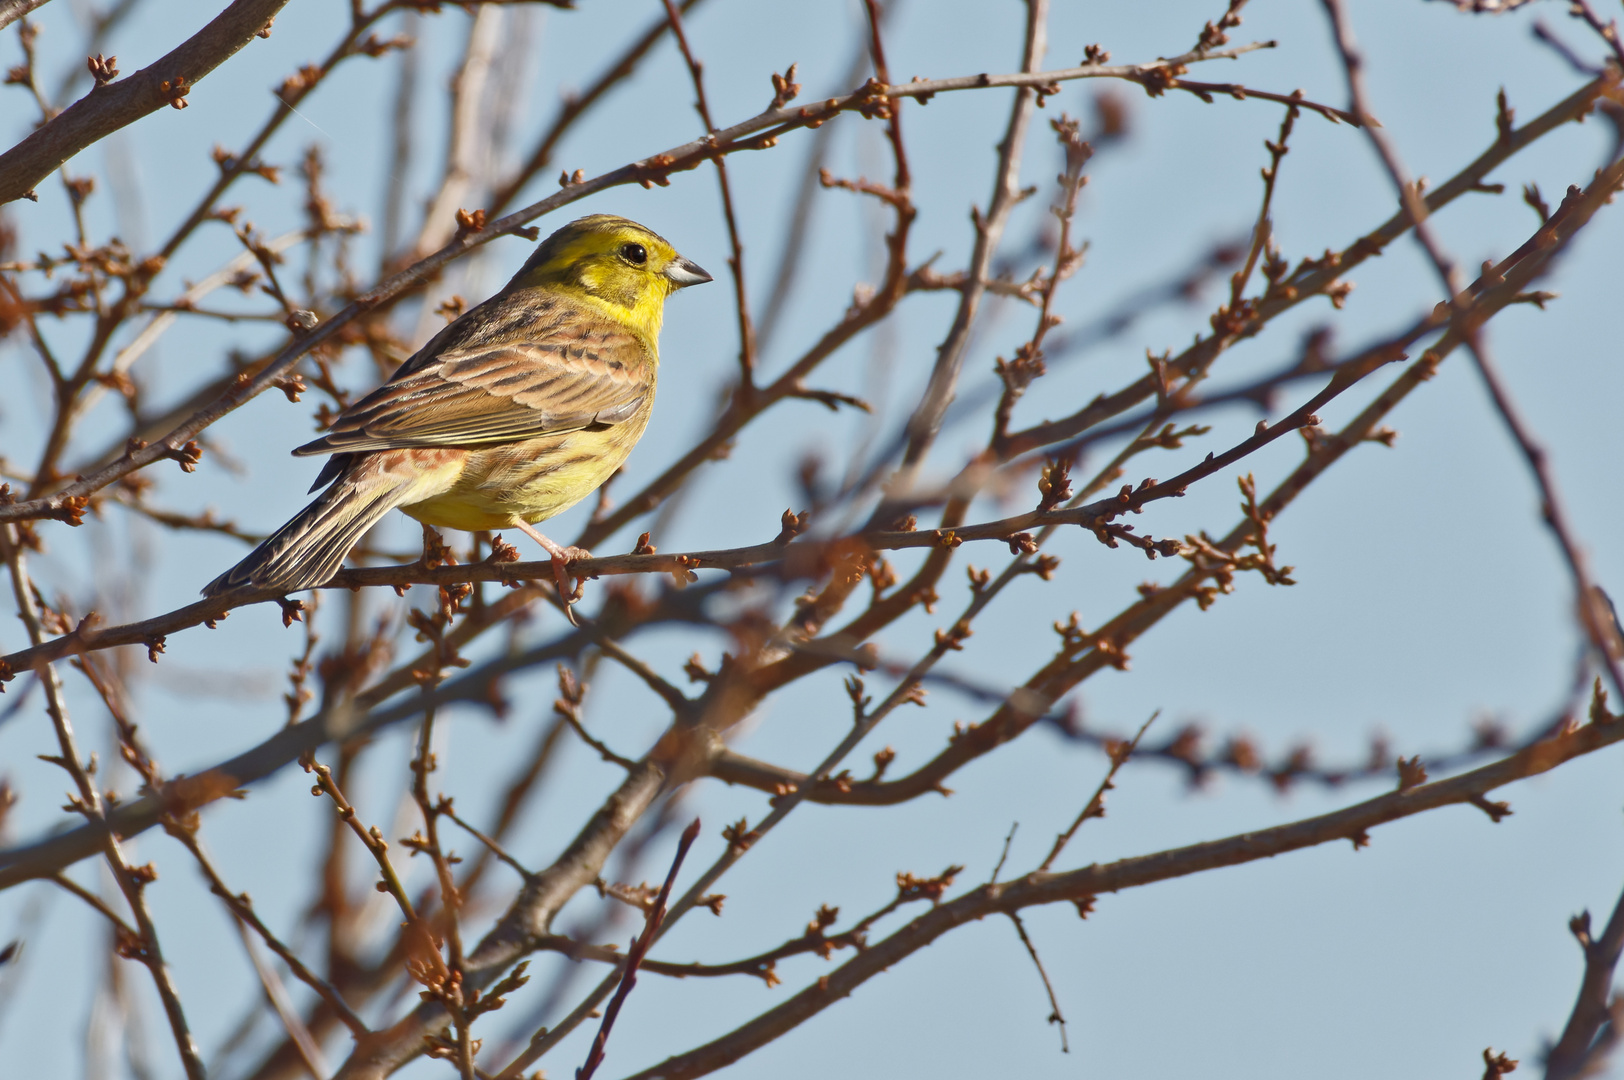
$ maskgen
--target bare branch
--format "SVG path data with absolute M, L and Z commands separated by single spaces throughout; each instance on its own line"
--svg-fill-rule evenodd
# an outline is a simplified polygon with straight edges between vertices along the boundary
M 728 1066 L 851 994 L 859 986 L 955 928 L 995 913 L 1016 912 L 1033 905 L 1084 900 L 1204 871 L 1256 861 L 1339 840 L 1367 841 L 1370 828 L 1450 805 L 1460 805 L 1508 783 L 1542 773 L 1574 757 L 1590 753 L 1624 739 L 1624 723 L 1612 722 L 1573 728 L 1519 754 L 1453 778 L 1378 797 L 1335 812 L 1245 834 L 1060 873 L 1033 873 L 1005 883 L 987 884 L 932 909 L 882 941 L 876 942 L 790 999 L 718 1039 L 633 1075 L 627 1080 L 690 1080 Z
M 483 142 L 488 136 L 482 112 L 486 105 L 485 90 L 505 13 L 497 4 L 478 7 L 470 24 L 463 58 L 454 78 L 451 91 L 450 148 L 438 190 L 430 200 L 421 229 L 409 255 L 411 261 L 419 260 L 443 246 L 457 231 L 456 211 L 471 204 L 467 198 L 474 190 L 475 172 L 483 165 Z
M 232 893 L 227 887 L 197 838 L 194 815 L 189 829 L 183 822 L 166 823 L 168 832 L 188 849 L 196 860 L 213 893 L 223 901 L 244 931 L 253 930 L 288 967 L 295 977 L 313 989 L 334 1011 L 356 1037 L 367 1035 L 370 1030 L 330 983 L 313 972 L 258 917 L 247 894 Z
M 729 263 L 735 287 L 735 303 L 740 340 L 740 378 L 739 393 L 747 397 L 753 390 L 753 375 L 756 359 L 756 337 L 746 293 L 742 243 L 725 161 L 720 155 L 712 159 L 716 169 L 724 216 L 731 248 Z M 702 65 L 695 56 L 690 46 L 678 7 L 672 0 L 663 0 L 669 23 L 690 74 L 696 95 L 696 106 L 707 132 L 714 135 L 717 130 L 706 96 Z
M 630 991 L 635 985 L 637 971 L 656 936 L 665 915 L 667 902 L 676 877 L 689 849 L 698 836 L 701 822 L 697 818 L 683 831 L 672 865 L 655 901 L 647 913 L 643 931 L 632 943 L 624 962 L 619 985 L 604 1014 L 603 1022 L 583 1065 L 577 1072 L 577 1080 L 589 1080 L 603 1060 L 607 1041 L 617 1017 Z
M 907 477 L 924 458 L 935 437 L 954 394 L 966 344 L 990 273 L 991 263 L 1012 210 L 1028 194 L 1019 187 L 1019 175 L 1027 128 L 1038 96 L 1034 87 L 1019 88 L 999 151 L 999 162 L 992 193 L 986 211 L 974 211 L 975 240 L 960 301 L 947 337 L 939 349 L 929 384 L 908 425 L 908 442 L 903 455 L 903 468 Z M 1037 71 L 1047 48 L 1047 0 L 1028 0 L 1022 71 Z
M 157 875 L 152 866 L 131 867 L 108 820 L 108 808 L 80 754 L 74 729 L 66 707 L 64 689 L 54 666 L 43 662 L 33 668 L 44 690 L 48 712 L 57 736 L 59 754 L 51 759 L 71 776 L 78 794 L 70 797 L 69 807 L 84 817 L 96 847 L 101 850 L 134 916 L 140 936 L 125 943 L 129 958 L 141 961 L 149 970 L 164 1008 L 188 1080 L 206 1080 L 205 1071 L 173 981 L 164 960 L 154 924 L 144 898 L 144 889 Z M 0 527 L 0 551 L 9 567 L 19 613 L 32 641 L 41 641 L 44 633 L 35 595 L 15 526 Z
M 0 30 L 45 4 L 49 0 L 0 0 Z
M 1401 206 L 1446 290 L 1454 328 L 1460 333 L 1503 421 L 1524 456 L 1541 495 L 1541 515 L 1556 540 L 1573 580 L 1578 623 L 1603 667 L 1615 692 L 1624 696 L 1624 668 L 1610 650 L 1607 616 L 1593 600 L 1596 594 L 1585 555 L 1568 518 L 1543 446 L 1537 441 L 1509 393 L 1480 330 L 1481 322 L 1468 317 L 1469 300 L 1462 295 L 1462 278 L 1454 261 L 1443 249 L 1427 222 L 1429 210 L 1390 141 L 1381 130 L 1367 124 L 1364 128 L 1399 195 Z M 1339 0 L 1324 0 L 1347 77 L 1354 113 L 1368 119 L 1363 82 L 1363 60 Z M 1624 186 L 1624 173 L 1607 185 L 1610 194 Z M 1615 28 L 1609 41 L 1624 59 Z M 1565 206 L 1578 196 L 1578 188 L 1571 188 Z M 1588 14 L 1589 8 L 1580 0 L 1576 6 Z
M 1591 938 L 1589 912 L 1583 912 L 1571 921 L 1570 926 L 1583 952 L 1585 964 L 1579 993 L 1561 1036 L 1546 1057 L 1546 1080 L 1576 1080 L 1593 1072 L 1593 1056 L 1602 1040 L 1617 1041 L 1617 1018 L 1612 989 L 1615 969 L 1624 950 L 1624 896 L 1620 896 L 1600 939 Z
M 852 94 L 799 108 L 773 109 L 717 133 L 579 182 L 526 208 L 454 238 L 444 248 L 391 277 L 288 346 L 254 377 L 242 379 L 227 393 L 191 415 L 165 437 L 42 498 L 0 505 L 0 522 L 58 516 L 68 510 L 72 499 L 83 498 L 125 475 L 176 453 L 208 426 L 277 383 L 300 358 L 367 312 L 430 278 L 445 264 L 554 210 L 602 190 L 634 183 L 652 185 L 722 154 L 764 147 L 791 130 L 819 125 L 842 113 L 872 109 L 874 101 L 996 86 L 1036 88 L 1078 78 L 1120 78 L 1181 62 L 1175 58 L 1136 66 L 1091 65 L 1055 72 L 915 81 L 898 87 L 873 83 Z M 789 396 L 809 370 L 847 340 L 888 311 L 894 300 L 883 305 L 867 304 L 830 333 L 771 388 L 763 391 L 751 416 L 775 400 Z M 724 417 L 704 445 L 684 457 L 650 488 L 667 485 L 713 455 L 749 416 Z M 604 534 L 621 524 L 619 513 L 591 527 L 587 536 Z M 648 510 L 654 503 L 648 493 L 627 504 L 634 514 Z M 1243 48 L 1211 53 L 1197 59 L 1215 59 L 1249 50 Z
M 45 177 L 86 147 L 166 105 L 184 109 L 186 94 L 209 73 L 267 29 L 287 0 L 237 0 L 194 36 L 150 66 L 117 83 L 97 84 L 90 93 L 0 156 L 0 204 L 23 198 Z M 0 12 L 0 25 L 10 21 Z
M 1149 717 L 1129 742 L 1106 746 L 1111 765 L 1096 790 L 1070 827 L 1058 835 L 1049 853 L 1039 867 L 1039 871 L 1048 872 L 1081 826 L 1089 819 L 1104 816 L 1106 795 L 1114 786 L 1115 775 L 1132 756 L 1149 727 L 1161 713 L 1159 709 Z
M 1624 740 L 1595 664 L 1624 665 L 1619 618 L 1580 560 L 1543 455 L 1485 351 L 1487 321 L 1501 314 L 1570 324 L 1590 294 L 1550 272 L 1624 182 L 1624 103 L 1616 63 L 1545 73 L 1569 96 L 1521 126 L 1503 90 L 1482 119 L 1489 147 L 1438 189 L 1411 182 L 1369 107 L 1338 0 L 1328 0 L 1349 77 L 1349 110 L 1237 82 L 1191 79 L 1197 66 L 1275 46 L 1233 41 L 1248 0 L 1225 0 L 1188 49 L 1129 65 L 1088 44 L 1077 67 L 1040 72 L 1046 0 L 985 18 L 1024 37 L 1020 71 L 901 81 L 880 0 L 863 0 L 854 60 L 750 24 L 751 52 L 705 58 L 765 75 L 753 105 L 704 69 L 693 0 L 661 0 L 656 20 L 569 42 L 568 69 L 587 76 L 523 148 L 510 146 L 526 84 L 534 0 L 350 0 L 324 49 L 280 83 L 267 115 L 186 113 L 218 133 L 212 170 L 143 256 L 146 211 L 129 153 L 62 179 L 68 215 L 0 222 L 0 335 L 46 402 L 0 459 L 0 556 L 28 634 L 0 658 L 0 724 L 45 723 L 61 744 L 47 762 L 70 775 L 67 819 L 0 853 L 0 887 L 52 877 L 111 925 L 111 950 L 147 967 L 189 1075 L 200 1069 L 175 989 L 152 931 L 152 868 L 129 866 L 121 842 L 158 824 L 186 844 L 234 919 L 262 988 L 212 1055 L 210 1071 L 259 1080 L 330 1074 L 324 1054 L 341 1049 L 341 1077 L 381 1080 L 427 1054 L 466 1080 L 518 1080 L 585 1024 L 602 1030 L 582 1076 L 599 1066 L 634 976 L 818 980 L 722 1022 L 671 1071 L 697 1077 L 783 1036 L 879 972 L 973 918 L 1010 918 L 1070 1050 L 1061 994 L 1039 954 L 1031 906 L 1068 901 L 1087 919 L 1100 892 L 1201 873 L 1339 838 L 1364 847 L 1375 824 L 1459 804 L 1465 829 L 1511 815 L 1492 789 Z M 538 239 L 540 218 L 623 185 L 660 186 L 713 167 L 721 184 L 741 353 L 694 415 L 693 440 L 644 465 L 640 489 L 599 487 L 569 576 L 602 578 L 580 620 L 551 572 L 490 531 L 426 533 L 422 558 L 368 532 L 333 579 L 296 598 L 248 590 L 191 604 L 153 592 L 180 559 L 154 524 L 220 549 L 260 537 L 206 508 L 165 462 L 238 468 L 220 418 L 268 389 L 315 394 L 316 429 L 410 356 L 427 329 L 469 310 L 480 268 L 442 305 L 458 261 L 503 234 Z M 1394 444 L 1393 413 L 1465 345 L 1535 474 L 1577 589 L 1586 637 L 1546 719 L 1478 722 L 1445 747 L 1377 731 L 1349 756 L 1319 757 L 1311 728 L 1281 747 L 1191 720 L 1155 740 L 1085 710 L 1082 682 L 1128 668 L 1169 615 L 1263 584 L 1287 588 L 1316 553 L 1277 519 L 1357 447 Z M 1062 753 L 1109 756 L 1083 806 L 1020 809 L 1060 819 L 1023 874 L 1010 830 L 990 879 L 952 895 L 957 865 L 934 878 L 899 872 L 895 897 L 850 924 L 827 902 L 740 953 L 653 960 L 668 932 L 699 907 L 721 916 L 720 880 L 763 843 L 798 844 L 785 820 L 807 802 L 862 807 L 875 822 L 922 812 L 1035 728 Z M 1090 867 L 1068 843 L 1103 805 L 1131 753 L 1195 787 L 1220 774 L 1284 794 L 1300 783 L 1377 798 L 1273 829 Z M 287 843 L 276 871 L 307 896 L 296 938 L 277 939 L 245 895 L 231 895 L 196 841 L 205 809 L 301 762 L 338 811 Z M 1286 258 L 1279 169 L 1287 152 L 1323 154 L 1298 125 L 1366 126 L 1398 193 L 1397 213 L 1317 256 Z M 1118 151 L 1183 93 L 1231 131 L 1269 103 L 1261 195 L 1215 205 L 1209 176 L 1159 158 L 1157 185 L 1084 187 L 1130 162 Z M 226 692 L 267 705 L 286 726 L 212 766 L 166 780 L 136 725 L 150 667 L 178 653 L 177 693 Z M 739 152 L 770 152 L 789 136 L 811 151 L 776 285 L 761 313 L 748 306 L 741 227 L 776 197 L 740 187 Z M 648 156 L 591 118 L 645 70 L 668 37 L 697 99 L 703 136 Z M 762 806 L 721 830 L 725 844 L 678 897 L 638 882 L 687 785 L 709 776 Z M 97 85 L 75 109 L 105 109 L 121 92 L 111 27 L 140 0 L 77 19 L 87 60 L 60 66 L 23 20 L 17 99 L 45 125 L 57 112 L 43 86 Z M 367 84 L 376 150 L 357 173 L 350 144 L 306 151 L 296 184 L 276 187 L 289 123 L 332 78 Z M 1623 943 L 1595 942 L 1577 919 L 1587 970 L 1565 1039 L 1582 1074 L 1609 1058 L 1624 1009 L 1609 987 Z M 1427 214 L 1507 188 L 1474 208 L 1529 239 L 1472 275 L 1453 264 Z M 1201 327 L 1190 346 L 1041 383 L 1053 360 L 1127 338 L 1150 311 Z M 1601 169 L 1558 201 L 1493 170 L 1549 171 L 1566 127 L 1595 113 L 1603 121 Z M 960 264 L 941 269 L 954 224 L 916 212 L 963 179 L 964 148 L 1001 138 Z M 115 961 L 88 1011 L 93 1072 L 118 1029 L 136 1044 L 151 1027 Z M 656 696 L 608 741 L 586 719 L 585 687 L 618 664 Z M 785 707 L 832 732 L 812 759 L 777 764 L 737 753 L 747 730 L 783 724 Z M 1392 297 L 1395 267 L 1373 258 L 1413 229 L 1445 286 L 1446 304 Z M 1141 108 L 1108 89 L 1088 118 L 1054 117 L 1054 143 L 1025 144 L 1037 108 L 1095 77 L 1144 90 Z M 81 756 L 67 712 L 66 661 L 105 708 L 115 768 Z M 1143 247 L 1155 279 L 1084 237 L 1093 211 L 1160 216 Z M 460 792 L 436 766 L 473 717 L 501 772 Z M 902 119 L 933 101 L 967 123 L 959 142 L 912 161 Z M 708 547 L 678 550 L 679 520 L 708 474 L 726 472 L 733 515 L 697 523 Z M 584 804 L 550 769 L 574 733 L 615 769 Z M 358 809 L 401 724 L 416 723 L 409 766 L 361 823 Z M 241 606 L 275 604 L 223 628 L 250 652 L 194 678 L 210 631 Z M 1081 528 L 1098 543 L 1083 597 L 1051 582 Z M 1180 237 L 1148 195 L 1171 178 L 1208 222 Z M 601 174 L 565 165 L 556 193 L 529 195 L 565 139 L 578 135 Z M 63 868 L 105 858 L 129 908 L 70 881 Z M 849 273 L 821 327 L 782 321 L 793 294 L 822 298 Z M 204 342 L 202 365 L 147 362 L 172 328 Z M 420 110 L 422 75 L 445 62 L 457 71 L 448 109 Z M 761 506 L 762 452 L 788 466 L 793 497 Z M 754 313 L 788 333 L 764 378 Z M 838 239 L 813 211 L 853 200 L 856 231 Z M 534 953 L 557 953 L 539 995 L 517 998 Z M 632 957 L 611 944 L 625 905 L 644 919 Z M 1614 52 L 1618 32 L 1585 0 L 1574 16 Z M 1368 528 L 1418 493 L 1409 484 L 1349 527 Z M 552 851 L 535 864 L 529 842 L 543 798 Z M 938 94 L 1003 92 L 995 116 Z M 1383 310 L 1341 309 L 1369 274 Z M 291 213 L 305 226 L 272 241 L 253 226 Z M 223 268 L 203 251 L 229 233 L 244 250 Z M 448 818 L 479 841 L 464 863 L 443 829 Z M 357 239 L 363 212 L 384 222 L 384 251 Z M 966 382 L 963 365 L 999 352 L 993 377 Z M 537 698 L 548 665 L 559 665 L 557 704 Z M 818 703 L 842 675 L 846 698 L 820 719 Z M 483 1018 L 511 997 L 523 1015 L 496 1026 Z M 593 913 L 571 930 L 558 921 L 572 899 Z M 1518 1063 L 1489 1050 L 1482 1070 L 1501 1077 Z M 401 69 L 346 61 L 406 51 Z M 1088 296 L 1061 294 L 1090 258 Z M 611 536 L 656 511 L 633 546 Z M 433 864 L 415 885 L 399 849 Z M 192 83 L 169 79 L 166 101 L 183 106 Z M 17 795 L 0 777 L 0 832 Z M 18 981 L 0 948 L 0 998 Z M 275 616 L 305 624 L 276 646 Z M 357 205 L 355 176 L 386 182 Z M 1291 200 L 1323 226 L 1329 204 Z M 1178 564 L 1121 578 L 1141 558 Z M 492 808 L 459 816 L 453 796 Z M 247 300 L 208 298 L 228 284 Z
M 1066 1022 L 1052 984 L 1035 946 L 1023 922 L 1018 913 L 1011 911 L 1006 913 L 1014 926 L 1020 940 L 1040 976 L 1051 1010 L 1048 1021 L 1059 1026 L 1062 1053 L 1069 1053 L 1069 1042 L 1067 1036 Z

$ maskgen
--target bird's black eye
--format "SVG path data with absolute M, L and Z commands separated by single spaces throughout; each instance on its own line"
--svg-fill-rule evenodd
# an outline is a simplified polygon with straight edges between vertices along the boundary
M 621 246 L 619 250 L 620 255 L 631 263 L 639 265 L 645 264 L 648 256 L 646 248 L 642 244 L 634 243 L 626 243 Z

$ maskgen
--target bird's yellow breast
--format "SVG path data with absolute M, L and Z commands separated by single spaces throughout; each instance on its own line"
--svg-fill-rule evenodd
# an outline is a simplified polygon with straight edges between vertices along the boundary
M 444 492 L 400 508 L 410 516 L 429 525 L 471 531 L 511 528 L 520 520 L 529 523 L 541 522 L 571 507 L 602 485 L 625 461 L 647 425 L 654 397 L 653 386 L 636 414 L 607 428 L 583 430 L 462 451 L 464 456 L 457 477 Z

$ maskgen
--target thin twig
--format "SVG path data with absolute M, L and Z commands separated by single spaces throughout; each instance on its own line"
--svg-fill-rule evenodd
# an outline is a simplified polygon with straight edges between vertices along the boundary
M 316 788 L 331 799 L 341 820 L 346 824 L 372 855 L 380 868 L 382 890 L 388 893 L 399 907 L 408 924 L 418 924 L 418 915 L 387 853 L 388 845 L 377 826 L 367 827 L 359 819 L 355 810 L 338 786 L 329 767 L 310 759 L 306 768 L 317 777 Z
M 694 703 L 676 687 L 657 673 L 645 662 L 628 651 L 593 622 L 583 616 L 577 616 L 581 626 L 601 651 L 640 679 L 666 703 L 678 717 L 686 715 Z
M 1020 823 L 1014 822 L 1004 840 L 1000 855 L 988 879 L 988 883 L 995 883 L 1007 860 L 1015 834 Z
M 1572 578 L 1577 621 L 1616 693 L 1624 697 L 1624 668 L 1609 648 L 1608 619 L 1595 600 L 1596 592 L 1583 549 L 1569 521 L 1545 448 L 1532 433 L 1499 373 L 1477 320 L 1468 317 L 1460 271 L 1427 224 L 1428 209 L 1389 138 L 1377 127 L 1365 123 L 1364 128 L 1397 191 L 1402 208 L 1411 221 L 1415 237 L 1425 251 L 1447 293 L 1447 301 L 1454 314 L 1452 324 L 1460 333 L 1507 429 L 1516 441 L 1540 492 L 1542 517 L 1554 536 Z M 1324 0 L 1348 82 L 1352 111 L 1363 120 L 1369 116 L 1363 81 L 1363 61 L 1340 0 Z M 1611 40 L 1618 49 L 1616 30 Z
M 657 897 L 647 914 L 643 931 L 632 943 L 626 955 L 619 985 L 604 1014 L 602 1023 L 583 1065 L 576 1073 L 576 1080 L 589 1080 L 604 1059 L 606 1044 L 616 1019 L 636 981 L 636 973 L 658 932 L 666 913 L 666 904 L 678 873 L 690 847 L 698 837 L 701 821 L 696 818 L 682 833 L 672 865 Z
M 59 516 L 71 510 L 73 504 L 135 470 L 174 455 L 205 428 L 279 382 L 304 355 L 362 316 L 434 276 L 445 264 L 556 209 L 603 190 L 634 183 L 652 184 L 717 156 L 765 146 L 789 131 L 818 125 L 841 114 L 873 108 L 874 101 L 1000 86 L 1029 90 L 1082 78 L 1129 78 L 1148 70 L 1244 54 L 1255 46 L 1240 46 L 1195 57 L 1172 58 L 1134 66 L 1089 65 L 1057 71 L 920 80 L 897 86 L 874 83 L 850 95 L 798 108 L 771 109 L 728 129 L 583 181 L 479 229 L 460 234 L 442 248 L 373 288 L 284 349 L 247 384 L 237 383 L 220 398 L 194 413 L 164 437 L 47 495 L 0 505 L 0 522 Z M 805 372 L 884 311 L 887 307 L 848 319 L 778 381 L 770 393 L 757 394 L 756 407 L 739 420 L 756 415 L 769 404 L 792 396 Z M 721 423 L 696 460 L 687 454 L 650 488 L 662 487 L 708 458 L 732 435 Z M 595 535 L 619 526 L 618 514 L 588 530 Z M 651 508 L 646 495 L 627 503 L 637 513 Z M 196 225 L 191 221 L 171 242 Z
M 155 926 L 143 896 L 145 886 L 157 877 L 152 867 L 133 868 L 126 859 L 118 836 L 109 824 L 106 803 L 83 762 L 65 702 L 64 689 L 54 666 L 43 662 L 33 666 L 45 694 L 47 709 L 57 737 L 60 754 L 50 759 L 70 774 L 78 793 L 70 798 L 69 806 L 83 816 L 93 833 L 134 916 L 139 936 L 128 943 L 130 958 L 140 960 L 149 970 L 158 992 L 188 1080 L 206 1080 L 205 1070 L 176 989 L 164 959 Z M 44 630 L 16 526 L 0 527 L 0 553 L 8 564 L 19 614 L 32 642 L 38 643 L 44 640 Z
M 107 905 L 99 896 L 70 879 L 64 874 L 48 875 L 48 880 L 80 899 L 106 918 L 112 925 L 116 933 L 129 942 L 139 942 L 140 934 Z
M 746 293 L 743 249 L 725 161 L 720 155 L 713 157 L 731 250 L 728 261 L 733 277 L 740 346 L 739 358 L 740 372 L 739 393 L 747 399 L 753 391 L 753 377 L 756 358 L 756 338 Z M 706 96 L 702 65 L 691 49 L 677 5 L 671 0 L 662 0 L 670 26 L 688 69 L 696 94 L 696 108 L 708 133 L 713 136 L 717 131 Z
M 266 996 L 306 1065 L 316 1080 L 327 1080 L 331 1071 L 318 1043 L 299 1016 L 283 984 L 272 967 L 264 961 L 246 924 L 239 919 L 235 921 L 242 942 Z
M 523 878 L 527 880 L 536 876 L 512 856 L 493 838 L 470 824 L 448 807 L 438 811 L 478 840 L 491 852 L 494 857 L 516 871 Z M 469 885 L 465 882 L 459 886 L 459 892 L 466 893 Z
M 442 804 L 431 800 L 427 777 L 438 767 L 432 747 L 436 710 L 432 704 L 426 706 L 420 727 L 417 750 L 409 766 L 412 777 L 410 792 L 423 820 L 422 833 L 405 842 L 414 854 L 426 853 L 432 861 L 440 889 L 441 916 L 436 925 L 442 930 L 448 955 L 442 964 L 437 953 L 431 958 L 418 956 L 413 975 L 450 1014 L 456 1041 L 451 1053 L 463 1080 L 476 1080 L 468 999 L 466 995 L 466 960 L 462 941 L 460 913 L 464 900 L 456 885 L 449 857 L 440 843 L 438 823 Z M 430 943 L 437 947 L 439 934 Z M 425 691 L 432 684 L 424 681 Z
M 1039 904 L 1074 902 L 1223 867 L 1240 865 L 1336 841 L 1368 842 L 1369 829 L 1448 805 L 1463 805 L 1502 785 L 1550 770 L 1564 761 L 1624 740 L 1624 723 L 1616 719 L 1569 729 L 1538 746 L 1456 777 L 1390 793 L 1330 813 L 1225 838 L 1056 874 L 1035 872 L 1010 882 L 983 885 L 932 908 L 882 941 L 875 942 L 813 984 L 719 1038 L 632 1075 L 628 1080 L 690 1080 L 735 1062 L 852 994 L 856 989 L 955 928 L 996 913 L 1017 912 Z
M 1265 140 L 1265 146 L 1270 154 L 1270 164 L 1263 169 L 1264 189 L 1262 202 L 1253 232 L 1252 240 L 1243 266 L 1231 279 L 1230 310 L 1235 311 L 1239 309 L 1252 273 L 1259 259 L 1273 239 L 1271 208 L 1282 160 L 1288 151 L 1288 144 L 1299 110 L 1293 105 L 1286 109 L 1276 140 L 1272 143 Z
M 171 827 L 169 834 L 182 843 L 193 856 L 210 886 L 210 890 L 224 902 L 240 926 L 257 934 L 298 979 L 317 993 L 357 1038 L 368 1034 L 370 1029 L 348 1004 L 333 985 L 309 969 L 290 948 L 279 939 L 259 917 L 246 893 L 234 893 L 226 886 L 214 864 L 202 847 L 194 829 Z
M 1051 1009 L 1048 1022 L 1058 1025 L 1063 1053 L 1069 1053 L 1066 1022 L 1052 984 L 1036 949 L 1018 913 L 1011 911 L 1006 913 L 1013 924 L 1020 939 L 1035 967 L 1043 984 Z
M 1157 709 L 1141 726 L 1129 742 L 1106 746 L 1110 764 L 1106 774 L 1085 806 L 1070 826 L 1058 835 L 1050 851 L 1038 868 L 1039 872 L 1049 871 L 1068 843 L 1084 823 L 1092 817 L 1104 817 L 1106 794 L 1114 788 L 1115 775 L 1131 757 L 1148 729 L 1161 713 Z
M 930 448 L 953 397 L 969 336 L 1002 234 L 1013 209 L 1028 193 L 1019 187 L 1019 174 L 1026 133 L 1037 97 L 1035 88 L 1024 86 L 1018 89 L 999 152 L 998 168 L 987 209 L 974 214 L 975 237 L 964 286 L 949 334 L 939 349 L 929 383 L 908 424 L 909 435 L 902 462 L 904 487 Z M 1022 70 L 1031 73 L 1039 70 L 1046 47 L 1048 0 L 1028 0 Z

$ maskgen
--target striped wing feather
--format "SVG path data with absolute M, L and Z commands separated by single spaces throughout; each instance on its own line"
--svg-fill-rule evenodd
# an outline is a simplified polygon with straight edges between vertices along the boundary
M 653 367 L 640 341 L 632 334 L 603 320 L 577 320 L 567 327 L 552 327 L 538 335 L 541 340 L 487 344 L 446 351 L 420 366 L 410 361 L 389 381 L 345 410 L 325 436 L 293 451 L 302 455 L 419 447 L 468 446 L 506 442 L 621 422 L 636 413 L 651 391 Z

